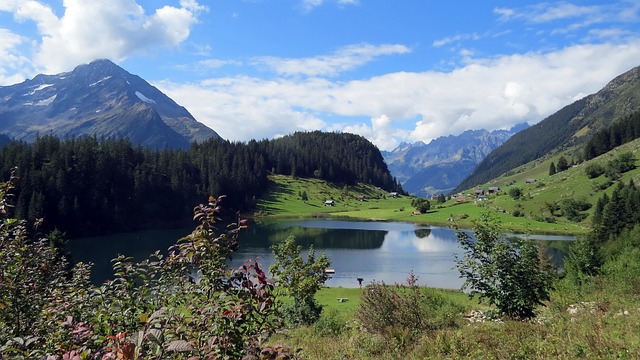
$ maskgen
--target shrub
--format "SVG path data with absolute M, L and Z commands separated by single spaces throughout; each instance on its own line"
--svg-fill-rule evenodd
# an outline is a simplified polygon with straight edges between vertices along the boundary
M 461 275 L 465 280 L 463 287 L 470 290 L 470 295 L 479 294 L 479 299 L 488 301 L 490 305 L 495 305 L 502 314 L 508 317 L 518 319 L 526 319 L 534 316 L 536 307 L 549 299 L 549 293 L 552 288 L 553 277 L 550 269 L 540 257 L 537 245 L 530 240 L 517 237 L 508 239 L 503 236 L 497 218 L 485 212 L 474 224 L 474 240 L 470 235 L 463 231 L 457 233 L 459 243 L 464 251 L 464 255 L 461 259 L 456 255 L 456 265 Z
M 522 189 L 518 187 L 511 187 L 508 192 L 509 196 L 511 196 L 514 200 L 518 200 L 522 195 Z
M 329 335 L 333 336 L 337 336 L 343 333 L 348 327 L 346 321 L 342 319 L 336 310 L 333 310 L 327 313 L 323 313 L 318 320 L 314 323 L 313 327 L 314 331 L 317 335 L 325 336 Z
M 421 213 L 425 213 L 429 211 L 431 207 L 430 203 L 428 199 L 420 198 L 416 198 L 412 200 L 411 204 L 417 211 Z
M 322 308 L 315 300 L 316 293 L 328 278 L 326 270 L 330 265 L 330 259 L 324 254 L 316 259 L 313 247 L 309 248 L 306 263 L 300 255 L 302 247 L 296 244 L 294 236 L 290 236 L 281 243 L 272 246 L 275 262 L 269 269 L 275 278 L 279 287 L 283 290 L 284 294 L 293 298 L 293 303 L 287 303 L 283 305 L 283 314 L 285 319 L 290 325 L 307 324 L 312 324 L 319 318 Z
M 247 223 L 239 219 L 222 233 L 215 228 L 216 217 L 220 209 L 221 198 L 211 198 L 208 203 L 194 208 L 194 219 L 200 223 L 192 233 L 170 248 L 169 255 L 165 258 L 156 253 L 143 262 L 135 263 L 123 256 L 113 259 L 114 279 L 97 286 L 90 285 L 90 267 L 80 264 L 67 272 L 63 260 L 46 240 L 37 238 L 29 233 L 24 222 L 5 217 L 0 228 L 0 358 L 95 359 L 136 359 L 140 358 L 169 359 L 194 357 L 223 359 L 256 358 L 262 354 L 285 359 L 296 356 L 279 346 L 265 347 L 261 341 L 281 325 L 274 306 L 274 287 L 259 263 L 249 262 L 233 272 L 228 266 L 228 257 L 237 247 L 237 234 Z M 9 205 L 6 200 L 13 182 L 0 184 L 0 211 L 7 217 Z
M 392 286 L 387 285 L 382 282 L 373 282 L 364 289 L 360 305 L 357 311 L 357 318 L 364 328 L 369 331 L 382 334 L 391 335 L 392 329 L 399 327 L 407 329 L 411 331 L 439 329 L 455 325 L 455 317 L 463 310 L 432 290 L 417 286 L 417 277 L 410 273 L 405 286 L 397 284 Z
M 599 164 L 590 164 L 585 167 L 585 173 L 589 179 L 597 178 L 598 177 L 605 173 L 605 168 Z

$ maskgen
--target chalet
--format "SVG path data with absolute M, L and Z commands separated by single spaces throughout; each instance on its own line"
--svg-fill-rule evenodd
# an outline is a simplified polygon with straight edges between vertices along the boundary
M 527 178 L 526 180 L 525 178 L 525 183 L 527 184 L 531 184 L 536 182 L 536 179 L 534 178 Z
M 390 192 L 389 195 L 389 197 L 395 198 L 399 196 L 398 192 Z
M 479 188 L 474 190 L 474 194 L 477 196 L 482 195 L 484 195 L 485 192 L 484 189 Z
M 487 194 L 495 194 L 499 192 L 500 190 L 500 188 L 498 187 L 489 187 L 487 192 L 489 193 Z
M 324 202 L 324 206 L 333 206 L 335 205 L 334 200 L 327 200 Z

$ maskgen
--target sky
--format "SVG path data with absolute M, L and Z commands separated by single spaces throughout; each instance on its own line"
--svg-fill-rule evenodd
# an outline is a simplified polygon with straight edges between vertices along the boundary
M 355 133 L 364 136 L 383 150 L 392 150 L 402 142 L 412 143 L 479 129 L 507 129 L 522 122 L 536 123 L 574 101 L 599 90 L 615 77 L 640 64 L 640 0 L 582 1 L 549 2 L 486 0 L 443 1 L 429 0 L 107 0 L 0 0 L 0 87 L 19 83 L 40 73 L 57 74 L 96 59 L 107 58 L 151 83 L 184 107 L 199 121 L 231 141 L 271 139 L 298 131 L 318 130 Z

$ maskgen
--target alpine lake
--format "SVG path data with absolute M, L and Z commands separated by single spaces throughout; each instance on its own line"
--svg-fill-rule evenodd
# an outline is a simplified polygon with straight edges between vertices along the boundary
M 257 260 L 266 269 L 275 262 L 270 246 L 291 235 L 295 236 L 297 243 L 303 246 L 302 256 L 306 260 L 307 250 L 312 244 L 317 256 L 325 252 L 330 259 L 333 272 L 325 286 L 354 288 L 359 286 L 358 278 L 363 278 L 363 286 L 373 281 L 382 281 L 387 284 L 403 283 L 411 272 L 417 276 L 419 285 L 449 289 L 459 289 L 463 282 L 455 266 L 455 255 L 462 256 L 463 252 L 458 245 L 456 230 L 449 228 L 418 225 L 400 222 L 376 222 L 323 219 L 309 219 L 272 222 L 252 222 L 248 229 L 241 230 L 239 250 L 234 253 L 231 266 L 236 268 L 249 259 Z M 168 248 L 178 240 L 191 232 L 192 228 L 168 230 L 150 230 L 104 236 L 72 239 L 68 241 L 66 250 L 70 255 L 73 262 L 93 262 L 92 281 L 97 284 L 112 277 L 111 260 L 120 254 L 131 257 L 136 261 L 141 261 L 157 250 L 166 255 Z M 569 241 L 574 240 L 575 236 L 543 235 L 528 234 L 528 238 L 543 242 L 547 253 L 555 264 L 560 264 Z M 507 236 L 522 236 L 514 233 Z

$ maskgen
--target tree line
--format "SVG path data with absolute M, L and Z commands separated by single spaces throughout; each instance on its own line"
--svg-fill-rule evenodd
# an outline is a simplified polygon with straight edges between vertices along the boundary
M 623 231 L 632 229 L 640 223 L 640 190 L 631 179 L 628 183 L 619 182 L 610 195 L 604 194 L 597 202 L 594 211 L 592 222 L 593 232 L 596 240 L 601 243 L 605 242 L 620 235 Z
M 614 123 L 608 128 L 603 129 L 595 133 L 589 140 L 585 146 L 584 151 L 585 160 L 589 160 L 605 153 L 616 147 L 636 139 L 636 138 L 640 137 L 640 111 L 639 111 L 620 119 Z
M 279 139 L 243 142 L 232 142 L 218 139 L 196 144 L 185 150 L 172 149 L 154 150 L 132 145 L 128 139 L 99 139 L 95 136 L 65 139 L 48 136 L 38 137 L 34 143 L 12 141 L 0 148 L 0 176 L 7 179 L 15 167 L 18 179 L 14 200 L 16 217 L 33 221 L 41 216 L 45 219 L 44 226 L 61 230 L 72 236 L 127 231 L 160 226 L 176 226 L 189 224 L 193 206 L 211 195 L 226 195 L 225 204 L 233 211 L 249 211 L 255 207 L 256 201 L 268 188 L 268 173 L 308 177 L 312 176 L 325 180 L 349 184 L 366 182 L 390 191 L 398 191 L 400 187 L 390 174 L 377 148 L 361 136 L 349 134 L 312 132 L 292 134 Z

